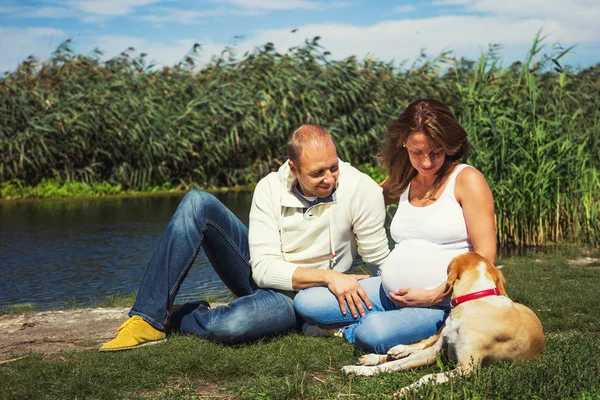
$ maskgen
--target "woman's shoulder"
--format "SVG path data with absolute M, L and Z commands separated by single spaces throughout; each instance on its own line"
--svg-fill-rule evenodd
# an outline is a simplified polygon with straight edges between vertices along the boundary
M 467 164 L 459 164 L 455 167 L 455 171 L 457 171 L 457 185 L 459 182 L 466 183 L 474 183 L 474 182 L 484 178 L 483 174 L 479 170 L 472 166 Z
M 465 166 L 458 173 L 456 179 L 455 194 L 457 195 L 457 199 L 465 195 L 475 195 L 482 190 L 489 190 L 489 186 L 483 174 L 477 168 L 464 164 L 460 164 Z

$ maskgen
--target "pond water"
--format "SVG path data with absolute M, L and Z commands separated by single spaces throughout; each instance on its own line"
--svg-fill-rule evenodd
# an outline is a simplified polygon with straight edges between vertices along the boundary
M 148 262 L 171 217 L 184 195 L 149 196 L 130 198 L 104 198 L 30 201 L 0 201 L 0 308 L 18 303 L 34 303 L 40 308 L 59 308 L 72 304 L 93 304 L 113 294 L 128 294 L 136 292 Z M 214 271 L 204 254 L 200 252 L 180 290 L 176 302 L 209 297 L 225 299 L 230 297 L 230 293 Z M 252 192 L 228 192 L 215 195 L 247 225 Z M 529 251 L 500 249 L 499 256 L 522 255 Z
M 42 308 L 50 307 L 57 308 L 71 303 L 86 304 L 104 300 L 109 295 L 134 293 L 138 287 L 150 257 L 183 195 L 171 195 L 131 198 L 106 198 L 28 201 L 0 201 L 0 307 L 21 303 L 33 303 Z M 201 251 L 181 288 L 177 301 L 209 296 L 222 297 L 228 296 L 229 292 L 213 270 L 205 256 Z M 252 192 L 228 192 L 215 195 L 247 225 Z

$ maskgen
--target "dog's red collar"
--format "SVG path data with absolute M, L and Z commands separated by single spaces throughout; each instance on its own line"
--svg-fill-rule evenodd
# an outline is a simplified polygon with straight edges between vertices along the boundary
M 500 295 L 498 288 L 492 288 L 494 289 L 489 289 L 471 293 L 461 296 L 455 298 L 451 300 L 451 307 L 455 307 L 462 303 L 472 300 L 478 299 L 484 297 L 496 295 Z

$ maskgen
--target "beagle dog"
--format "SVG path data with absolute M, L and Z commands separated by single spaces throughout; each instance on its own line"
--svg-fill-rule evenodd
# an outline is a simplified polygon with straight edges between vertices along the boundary
M 495 361 L 507 361 L 518 364 L 535 359 L 545 348 L 543 329 L 538 317 L 528 308 L 521 304 L 514 302 L 507 297 L 504 276 L 486 258 L 474 252 L 470 252 L 455 257 L 448 266 L 448 277 L 446 285 L 447 294 L 452 293 L 452 309 L 444 325 L 435 335 L 418 343 L 407 345 L 398 345 L 390 349 L 386 355 L 368 354 L 360 358 L 361 365 L 343 367 L 343 373 L 365 376 L 406 370 L 436 363 L 437 353 L 445 349 L 450 360 L 456 363 L 456 368 L 448 372 L 425 375 L 414 383 L 402 389 L 394 395 L 401 395 L 412 389 L 427 383 L 437 384 L 447 382 L 451 376 L 468 374 L 481 365 L 487 365 Z

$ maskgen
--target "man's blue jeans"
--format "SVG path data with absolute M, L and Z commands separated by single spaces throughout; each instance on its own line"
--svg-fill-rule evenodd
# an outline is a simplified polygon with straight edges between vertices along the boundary
M 224 283 L 238 298 L 226 306 L 220 306 L 209 310 L 206 306 L 188 303 L 170 317 L 175 329 L 226 343 L 239 343 L 251 341 L 295 328 L 297 322 L 290 294 L 275 290 L 259 289 L 253 280 L 249 259 L 248 228 L 229 210 L 211 194 L 200 191 L 191 191 L 184 198 L 178 207 L 148 265 L 140 286 L 135 303 L 128 315 L 138 315 L 157 329 L 164 331 L 170 309 L 177 293 L 199 251 L 203 250 L 215 270 Z
M 354 319 L 349 312 L 344 316 L 340 311 L 337 299 L 326 287 L 315 287 L 302 290 L 295 296 L 294 305 L 298 314 L 308 323 L 318 325 L 324 328 L 336 328 L 343 327 L 343 333 L 346 340 L 362 350 L 379 354 L 384 354 L 392 347 L 399 344 L 408 344 L 415 343 L 431 336 L 442 326 L 449 313 L 449 307 L 413 308 L 396 306 L 389 298 L 381 286 L 381 277 L 373 277 L 359 281 L 361 285 L 369 298 L 373 306 L 370 312 L 365 305 L 366 316 Z

